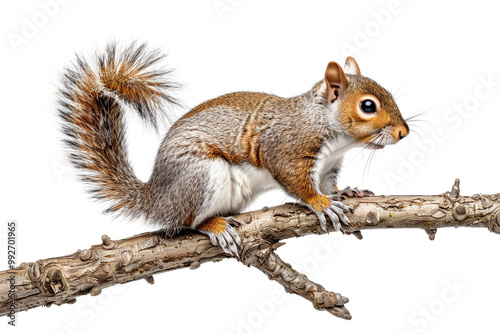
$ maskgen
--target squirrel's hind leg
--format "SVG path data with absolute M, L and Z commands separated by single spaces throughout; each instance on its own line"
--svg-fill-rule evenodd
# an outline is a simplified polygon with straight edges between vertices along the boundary
M 232 164 L 225 160 L 220 158 L 211 158 L 202 161 L 203 170 L 206 171 L 206 179 L 199 178 L 196 183 L 200 183 L 204 185 L 203 195 L 203 201 L 196 210 L 197 214 L 190 227 L 199 231 L 209 236 L 213 244 L 221 246 L 226 252 L 234 256 L 238 257 L 238 247 L 241 241 L 234 227 L 241 224 L 234 219 L 229 215 L 239 212 L 261 191 L 270 186 L 274 179 L 267 170 L 261 170 L 254 167 L 247 163 L 237 164 Z M 191 175 L 191 179 L 195 180 L 198 175 Z

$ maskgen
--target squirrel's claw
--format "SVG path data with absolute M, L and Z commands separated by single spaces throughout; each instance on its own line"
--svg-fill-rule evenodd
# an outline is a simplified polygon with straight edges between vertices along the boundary
M 352 206 L 348 206 L 344 204 L 341 202 L 336 201 L 332 201 L 332 205 L 326 210 L 330 210 L 333 211 L 340 220 L 340 221 L 346 225 L 349 225 L 349 220 L 347 217 L 344 213 L 345 212 L 350 212 L 354 211 Z
M 350 222 L 348 218 L 345 214 L 347 212 L 352 212 L 354 207 L 346 205 L 339 201 L 331 200 L 331 204 L 330 207 L 326 208 L 321 211 L 317 211 L 308 205 L 308 206 L 317 216 L 320 223 L 320 228 L 326 232 L 328 232 L 326 219 L 325 214 L 329 217 L 336 231 L 341 231 L 342 227 L 341 223 L 349 226 Z
M 339 220 L 339 216 L 335 213 L 329 208 L 327 208 L 323 210 L 328 216 L 332 222 L 334 227 L 336 231 L 340 231 L 341 227 L 340 221 Z M 323 225 L 322 228 L 324 231 L 327 231 L 326 227 L 326 223 L 324 227 Z

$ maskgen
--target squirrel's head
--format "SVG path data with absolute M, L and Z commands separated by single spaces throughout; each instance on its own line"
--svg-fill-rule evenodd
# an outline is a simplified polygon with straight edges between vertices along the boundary
M 351 57 L 347 57 L 344 69 L 336 62 L 329 62 L 325 74 L 325 78 L 328 109 L 337 111 L 339 121 L 350 136 L 358 142 L 367 144 L 367 147 L 377 149 L 389 144 L 394 144 L 409 134 L 409 128 L 402 116 L 394 99 L 389 92 L 374 81 L 361 75 L 358 63 Z

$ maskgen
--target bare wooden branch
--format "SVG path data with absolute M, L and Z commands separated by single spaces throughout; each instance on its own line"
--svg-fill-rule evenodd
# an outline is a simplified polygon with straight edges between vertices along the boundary
M 158 232 L 139 234 L 123 240 L 113 240 L 107 236 L 102 236 L 102 243 L 66 256 L 41 260 L 31 263 L 24 263 L 14 270 L 0 272 L 0 315 L 8 315 L 13 304 L 17 312 L 43 305 L 74 303 L 77 296 L 88 294 L 96 296 L 105 288 L 113 285 L 141 279 L 154 283 L 152 275 L 186 267 L 196 270 L 203 262 L 216 261 L 231 257 L 218 247 L 212 245 L 206 236 L 194 233 L 171 238 L 164 237 Z M 443 227 L 485 227 L 491 232 L 500 233 L 500 194 L 488 195 L 460 196 L 458 179 L 450 192 L 434 196 L 385 196 L 345 199 L 346 203 L 354 207 L 354 212 L 348 215 L 352 225 L 344 228 L 344 232 L 361 238 L 361 230 L 392 228 L 419 228 L 425 230 L 431 240 L 435 237 L 437 229 Z M 344 305 L 349 300 L 337 293 L 327 291 L 320 285 L 311 281 L 304 275 L 296 271 L 275 253 L 275 249 L 283 245 L 282 240 L 312 234 L 323 234 L 316 216 L 299 204 L 287 204 L 233 216 L 243 224 L 237 229 L 242 241 L 242 247 L 239 254 L 242 263 L 255 267 L 283 286 L 287 292 L 299 295 L 310 301 L 316 309 L 325 310 L 338 317 L 346 319 L 352 318 Z M 9 278 L 15 278 L 15 297 L 9 296 Z

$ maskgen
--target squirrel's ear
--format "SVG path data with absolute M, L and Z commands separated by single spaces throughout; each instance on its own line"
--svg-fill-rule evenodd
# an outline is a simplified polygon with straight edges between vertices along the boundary
M 337 99 L 340 94 L 340 90 L 344 89 L 347 85 L 347 79 L 345 74 L 343 70 L 339 64 L 335 62 L 330 62 L 327 67 L 325 74 L 325 79 L 327 90 L 328 102 L 333 103 Z
M 345 73 L 349 74 L 360 75 L 361 75 L 359 67 L 355 59 L 349 56 L 349 57 L 346 58 L 346 60 L 344 68 Z

